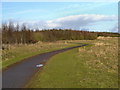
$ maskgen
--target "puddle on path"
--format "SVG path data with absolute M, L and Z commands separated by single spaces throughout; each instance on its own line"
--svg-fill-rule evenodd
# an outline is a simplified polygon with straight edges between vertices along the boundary
M 36 65 L 37 68 L 39 68 L 43 66 L 43 64 L 40 64 Z

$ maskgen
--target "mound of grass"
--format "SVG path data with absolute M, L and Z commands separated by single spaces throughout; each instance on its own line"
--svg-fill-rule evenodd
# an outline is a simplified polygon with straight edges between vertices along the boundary
M 84 40 L 80 41 L 73 41 L 76 42 L 80 42 L 89 43 L 89 45 L 85 47 L 82 47 L 74 49 L 64 52 L 52 57 L 46 64 L 41 71 L 38 72 L 34 77 L 26 86 L 28 88 L 118 88 L 118 39 L 116 38 L 104 38 L 92 41 L 91 40 L 87 41 Z

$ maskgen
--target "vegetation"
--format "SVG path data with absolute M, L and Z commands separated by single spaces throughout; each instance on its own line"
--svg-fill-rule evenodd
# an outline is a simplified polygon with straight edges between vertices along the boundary
M 10 24 L 5 24 L 5 22 L 2 26 L 2 43 L 3 41 L 2 48 L 2 68 L 6 68 L 11 65 L 32 56 L 34 56 L 38 54 L 52 51 L 64 48 L 75 46 L 78 45 L 74 43 L 86 43 L 90 45 L 76 49 L 75 49 L 59 54 L 51 58 L 46 64 L 43 68 L 43 70 L 38 72 L 33 79 L 26 87 L 35 88 L 87 88 L 111 88 L 118 87 L 117 84 L 118 80 L 117 76 L 118 74 L 117 69 L 118 71 L 118 61 L 117 63 L 118 57 L 118 41 L 116 37 L 120 36 L 118 33 L 98 32 L 81 31 L 77 30 L 65 29 L 66 30 L 60 29 L 40 30 L 38 29 L 34 30 L 29 28 L 24 24 L 21 25 L 21 27 L 18 23 L 16 26 L 11 22 L 8 23 Z M 68 42 L 72 42 L 73 43 L 68 43 Z M 100 36 L 105 36 L 103 37 Z
M 35 76 L 26 87 L 29 88 L 118 88 L 118 38 L 106 37 L 100 37 L 96 40 L 75 40 L 72 42 L 83 43 L 88 43 L 89 45 L 87 46 L 74 49 L 58 54 L 57 55 L 52 57 L 46 64 Z
M 68 42 L 66 41 L 59 41 L 55 42 L 38 42 L 34 44 L 28 44 L 30 45 L 26 44 L 22 44 L 16 45 L 18 44 L 9 45 L 3 44 L 3 47 L 7 48 L 8 46 L 9 48 L 10 49 L 6 49 L 2 50 L 2 68 L 5 68 L 10 65 L 25 59 L 29 57 L 34 56 L 38 54 L 52 51 L 65 48 L 75 46 L 79 44 L 66 43 Z
M 11 22 L 8 23 L 10 24 L 5 24 L 5 22 L 2 26 L 2 40 L 3 44 L 26 44 L 35 43 L 39 41 L 43 41 L 48 42 L 48 41 L 52 42 L 50 41 L 66 40 L 92 40 L 97 39 L 98 36 L 110 36 L 115 37 L 120 35 L 117 33 L 113 33 L 99 32 L 95 32 L 83 31 L 75 30 L 67 29 L 63 30 L 61 29 L 57 30 L 59 29 L 41 30 L 41 31 L 38 29 L 34 30 L 34 31 L 28 27 L 24 24 L 21 25 L 21 27 L 18 23 L 16 26 Z M 4 50 L 4 47 L 3 48 Z

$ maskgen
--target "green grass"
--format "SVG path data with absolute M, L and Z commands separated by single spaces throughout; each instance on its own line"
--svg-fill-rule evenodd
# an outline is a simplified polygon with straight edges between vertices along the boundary
M 4 69 L 13 64 L 17 62 L 19 62 L 27 58 L 43 53 L 52 51 L 61 49 L 70 47 L 78 45 L 78 44 L 69 43 L 65 43 L 65 41 L 61 41 L 57 42 L 52 42 L 54 43 L 46 42 L 47 43 L 40 42 L 36 44 L 24 45 L 18 46 L 20 47 L 13 45 L 10 46 L 10 50 L 3 50 L 2 53 L 2 68 Z
M 102 38 L 104 39 L 92 40 L 94 41 L 89 40 L 75 41 L 73 42 L 80 42 L 89 43 L 89 45 L 85 47 L 82 47 L 74 49 L 58 54 L 50 59 L 43 68 L 43 69 L 38 72 L 26 86 L 28 88 L 118 88 L 118 39 L 116 38 Z

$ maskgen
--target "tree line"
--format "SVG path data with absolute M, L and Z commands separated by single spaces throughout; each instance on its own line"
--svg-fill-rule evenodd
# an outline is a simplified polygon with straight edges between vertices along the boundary
M 96 32 L 82 31 L 78 30 L 64 29 L 66 30 L 60 29 L 56 29 L 40 30 L 38 29 L 34 30 L 27 27 L 25 26 L 27 25 L 23 24 L 20 26 L 18 23 L 16 26 L 11 22 L 8 23 L 10 24 L 2 24 L 2 43 L 5 44 L 24 44 L 35 43 L 39 41 L 43 41 L 47 42 L 48 41 L 50 42 L 60 40 L 92 40 L 97 39 L 98 36 L 107 36 L 118 37 L 119 35 L 118 33 L 114 33 L 102 32 Z
M 14 26 L 12 22 L 10 22 L 9 25 L 5 24 L 2 24 L 2 43 L 8 44 L 12 44 L 17 43 L 18 44 L 33 43 L 34 42 L 33 31 L 34 30 L 27 29 L 25 25 L 24 24 L 20 27 L 17 23 L 16 27 Z

